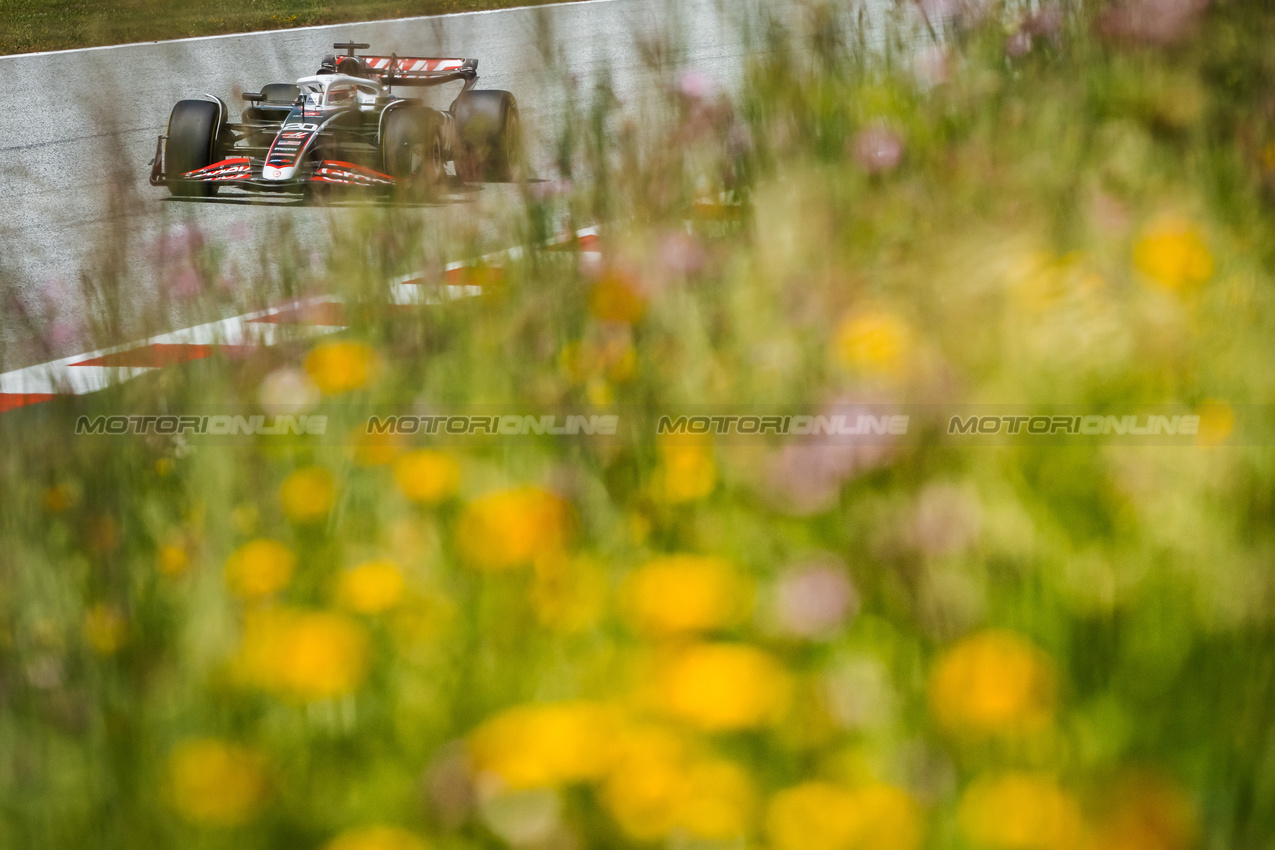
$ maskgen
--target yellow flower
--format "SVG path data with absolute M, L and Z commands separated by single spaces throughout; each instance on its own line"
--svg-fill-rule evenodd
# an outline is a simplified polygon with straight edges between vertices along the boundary
M 673 822 L 695 838 L 722 841 L 739 838 L 747 833 L 752 822 L 754 806 L 754 791 L 748 774 L 736 764 L 722 759 L 708 759 L 689 766 L 684 776 L 683 787 Z
M 269 609 L 250 612 L 247 617 L 238 662 L 241 673 L 248 682 L 281 697 L 302 702 L 338 697 L 354 691 L 361 683 L 367 671 L 369 650 L 367 635 L 355 622 L 340 614 L 286 609 Z
M 403 438 L 396 435 L 386 435 L 368 434 L 363 428 L 356 428 L 351 435 L 352 448 L 351 455 L 355 464 L 365 467 L 383 466 L 389 464 L 399 457 L 403 450 Z
M 405 497 L 414 502 L 436 505 L 455 495 L 459 482 L 459 463 L 451 456 L 440 452 L 422 449 L 407 453 L 396 461 L 394 469 L 395 480 L 399 489 Z
M 401 828 L 385 826 L 367 826 L 344 831 L 325 845 L 323 850 L 426 850 L 427 844 L 416 834 Z
M 501 570 L 527 565 L 539 558 L 558 555 L 563 549 L 568 531 L 568 514 L 566 504 L 556 496 L 535 487 L 522 487 L 495 492 L 476 499 L 468 504 L 457 525 L 457 545 L 465 560 L 474 567 L 485 570 Z
M 777 720 L 787 705 L 789 679 L 785 670 L 771 655 L 757 648 L 741 644 L 711 643 L 692 646 L 673 655 L 661 671 L 658 680 L 661 699 L 665 710 L 707 731 L 726 731 L 761 727 Z
M 653 498 L 662 503 L 674 505 L 695 501 L 708 496 L 716 487 L 717 473 L 710 445 L 705 442 L 681 442 L 665 443 L 659 446 L 659 461 L 651 479 L 651 491 Z
M 379 613 L 395 606 L 401 601 L 405 590 L 405 582 L 402 572 L 394 562 L 386 560 L 367 561 L 342 573 L 337 580 L 336 597 L 339 604 L 349 610 L 367 614 Z
M 601 569 L 592 560 L 551 557 L 538 559 L 534 566 L 534 582 L 531 589 L 530 600 L 538 622 L 545 627 L 566 633 L 581 632 L 593 627 L 602 616 L 606 603 L 607 589 L 606 578 Z
M 1165 217 L 1151 223 L 1134 247 L 1134 266 L 1150 280 L 1167 289 L 1177 291 L 1200 285 L 1213 276 L 1214 260 L 1198 228 L 1190 221 L 1175 217 Z
M 939 722 L 951 731 L 981 735 L 1018 734 L 1038 729 L 1048 723 L 1052 715 L 1056 688 L 1053 670 L 1046 656 L 1016 634 L 1000 631 L 984 631 L 962 640 L 945 652 L 933 669 L 929 684 L 931 708 Z
M 592 406 L 602 408 L 612 406 L 615 402 L 615 394 L 613 389 L 607 381 L 601 378 L 596 378 L 588 382 L 585 390 L 586 398 Z
M 249 822 L 258 814 L 266 797 L 267 785 L 264 758 L 255 751 L 215 739 L 189 739 L 177 745 L 169 756 L 167 770 L 167 787 L 169 800 L 174 809 L 189 821 L 208 826 L 234 826 Z
M 610 272 L 593 286 L 589 298 L 590 313 L 600 321 L 629 324 L 633 324 L 641 319 L 645 311 L 645 302 L 634 281 L 616 272 Z
M 510 709 L 486 721 L 469 736 L 469 750 L 476 769 L 497 776 L 510 790 L 522 790 L 595 779 L 603 775 L 609 763 L 617 724 L 614 713 L 601 704 L 586 701 L 525 705 Z
M 747 594 L 742 582 L 729 562 L 721 558 L 691 555 L 671 555 L 650 561 L 630 576 L 625 585 L 625 598 L 631 618 L 640 630 L 649 634 L 660 635 L 706 631 L 729 625 L 745 611 Z
M 320 344 L 307 355 L 304 366 L 306 371 L 325 395 L 334 395 L 358 389 L 370 382 L 377 365 L 376 353 L 366 344 L 350 341 L 332 341 Z
M 1104 279 L 1089 267 L 1081 253 L 1075 251 L 1059 257 L 1047 252 L 1037 252 L 1011 259 L 1006 265 L 1012 293 L 1019 307 L 1030 312 L 1040 313 L 1056 308 L 1063 299 L 1080 295 L 1092 295 L 1103 291 L 1107 287 Z
M 1200 405 L 1197 412 L 1200 418 L 1197 436 L 1197 442 L 1207 445 L 1221 443 L 1231 436 L 1234 431 L 1236 416 L 1233 408 L 1224 402 L 1215 400 L 1207 400 Z
M 898 317 L 884 312 L 870 312 L 847 316 L 835 331 L 834 352 L 839 362 L 849 368 L 866 372 L 891 375 L 900 371 L 912 336 L 909 326 Z
M 625 730 L 616 740 L 617 752 L 613 767 L 602 788 L 601 800 L 626 834 L 639 841 L 650 842 L 664 836 L 673 829 L 681 796 L 688 752 L 684 740 L 668 731 L 660 728 L 646 727 Z
M 1260 159 L 1263 170 L 1268 172 L 1275 171 L 1275 141 L 1264 146 L 1260 153 Z
M 1096 829 L 1094 838 L 1089 847 L 1093 850 L 1183 850 L 1197 845 L 1198 829 L 1194 807 L 1185 793 L 1167 778 L 1152 774 L 1124 776 L 1109 792 L 1109 810 Z
M 766 827 L 771 843 L 776 850 L 844 850 L 852 845 L 857 825 L 851 796 L 847 789 L 824 782 L 809 782 L 781 791 L 774 795 L 767 808 Z
M 124 642 L 127 634 L 127 624 L 121 612 L 113 606 L 98 602 L 86 612 L 83 625 L 85 636 L 92 648 L 99 654 L 108 655 L 118 650 Z
M 75 489 L 66 484 L 58 484 L 45 489 L 43 496 L 46 510 L 52 513 L 60 513 L 73 506 L 78 500 L 78 495 Z
M 230 590 L 243 599 L 255 599 L 273 594 L 286 586 L 290 580 L 295 567 L 295 558 L 290 549 L 277 541 L 263 538 L 252 541 L 238 549 L 228 560 L 225 569 L 226 580 Z
M 297 470 L 287 477 L 281 486 L 279 494 L 284 513 L 291 521 L 301 524 L 320 522 L 325 519 L 335 503 L 335 484 L 332 474 L 322 467 L 308 467 Z
M 980 779 L 971 785 L 962 796 L 957 811 L 958 827 L 973 845 L 991 850 L 1070 850 L 1083 846 L 1083 823 L 1078 802 L 1050 776 L 1026 773 L 1011 773 L 1000 776 Z
M 775 850 L 916 850 L 922 839 L 922 822 L 919 807 L 905 792 L 891 786 L 875 784 L 853 789 L 822 782 L 808 782 L 776 793 L 768 806 L 766 822 L 767 831 Z
M 616 742 L 616 754 L 601 790 L 601 800 L 624 832 L 636 841 L 649 842 L 665 837 L 675 830 L 682 830 L 696 838 L 714 840 L 728 840 L 744 835 L 751 825 L 754 807 L 754 791 L 747 773 L 731 761 L 695 754 L 683 738 L 659 727 L 644 726 L 625 729 Z
M 857 838 L 854 846 L 863 850 L 914 850 L 921 845 L 923 834 L 922 814 L 916 802 L 902 790 L 885 784 L 875 784 L 854 790 L 854 806 L 859 819 Z
M 178 545 L 168 544 L 160 546 L 157 555 L 157 564 L 159 572 L 164 575 L 177 576 L 185 573 L 189 565 L 189 560 L 185 549 Z

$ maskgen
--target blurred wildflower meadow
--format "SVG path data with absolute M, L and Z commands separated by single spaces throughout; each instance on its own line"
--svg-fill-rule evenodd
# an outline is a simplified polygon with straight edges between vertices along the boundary
M 494 215 L 522 258 L 469 273 L 483 296 L 418 310 L 389 304 L 387 278 L 487 248 L 468 224 L 426 224 L 417 210 L 371 206 L 332 230 L 320 263 L 282 237 L 271 263 L 229 288 L 212 240 L 187 239 L 174 266 L 174 298 L 213 314 L 235 298 L 338 292 L 351 328 L 337 336 L 210 358 L 87 397 L 46 403 L 0 416 L 0 847 L 377 849 L 666 847 L 786 850 L 1232 850 L 1275 847 L 1275 466 L 1269 449 L 1244 438 L 1245 411 L 1275 396 L 1272 206 L 1275 195 L 1275 31 L 1270 5 L 1252 0 L 1156 0 L 1024 7 L 926 0 L 896 7 L 870 38 L 847 6 L 806 5 L 801 27 L 759 26 L 766 47 L 731 94 L 651 50 L 663 87 L 635 118 L 601 86 L 574 89 L 562 124 L 540 129 L 556 169 Z M 357 429 L 327 440 L 72 437 L 79 414 L 200 410 L 417 412 L 435 404 L 654 414 L 681 406 L 915 404 L 1182 405 L 1202 412 L 1193 443 L 1136 447 L 1109 441 L 957 445 L 918 418 L 908 440 L 866 443 L 668 438 L 625 428 L 614 438 L 368 437 Z M 540 249 L 559 233 L 604 222 L 600 255 Z

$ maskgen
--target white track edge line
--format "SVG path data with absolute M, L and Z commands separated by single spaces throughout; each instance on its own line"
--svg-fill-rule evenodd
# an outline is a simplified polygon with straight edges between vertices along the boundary
M 21 368 L 0 374 L 0 394 L 25 395 L 85 395 L 164 367 L 81 366 L 81 362 L 158 344 L 209 345 L 241 344 L 252 335 L 252 343 L 266 346 L 278 344 L 276 337 L 290 335 L 294 338 L 306 338 L 344 331 L 345 326 L 296 323 L 285 328 L 267 323 L 248 331 L 248 324 L 261 318 L 324 303 L 343 303 L 339 297 L 326 294 L 295 299 L 280 305 L 161 334 L 139 340 Z M 522 258 L 523 246 L 514 246 L 469 260 L 447 263 L 438 286 L 407 283 L 427 275 L 423 271 L 390 279 L 389 302 L 393 304 L 433 306 L 482 294 L 482 286 L 445 284 L 445 274 L 456 269 Z M 588 236 L 599 236 L 600 226 L 581 228 L 550 246 L 565 245 Z M 586 0 L 590 2 L 607 2 L 611 0 Z

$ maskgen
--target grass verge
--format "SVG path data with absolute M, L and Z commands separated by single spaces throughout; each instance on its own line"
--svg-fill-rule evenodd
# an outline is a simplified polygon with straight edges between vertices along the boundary
M 395 3 L 384 0 L 352 0 L 338 4 L 324 0 L 213 0 L 207 3 L 186 3 L 169 0 L 120 0 L 111 3 L 71 2 L 64 0 L 4 0 L 0 17 L 0 55 L 277 29 L 452 13 L 548 3 L 556 0 L 404 0 Z

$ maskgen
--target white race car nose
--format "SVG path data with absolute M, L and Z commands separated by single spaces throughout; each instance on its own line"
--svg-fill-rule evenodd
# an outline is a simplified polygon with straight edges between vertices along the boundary
M 265 180 L 286 180 L 292 178 L 296 171 L 296 166 L 291 166 L 282 168 L 266 165 L 263 169 L 262 175 Z

